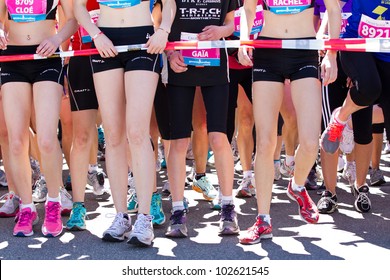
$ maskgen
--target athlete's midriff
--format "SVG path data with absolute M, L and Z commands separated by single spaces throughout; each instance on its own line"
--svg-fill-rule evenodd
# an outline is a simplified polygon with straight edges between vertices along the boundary
M 8 21 L 7 26 L 7 30 L 10 30 L 8 37 L 9 40 L 8 45 L 38 45 L 44 40 L 56 34 L 56 24 L 55 20 L 45 20 L 41 21 L 27 23 L 17 23 L 13 21 Z
M 117 9 L 108 7 L 104 5 L 100 4 L 100 16 L 97 25 L 103 27 L 124 27 L 141 26 L 145 26 L 154 25 L 151 18 L 150 5 L 149 1 L 144 1 L 139 4 L 132 7 Z
M 261 36 L 276 38 L 292 38 L 315 37 L 315 32 L 313 22 L 313 8 L 309 8 L 299 13 L 291 15 L 277 15 L 269 11 L 264 11 L 264 25 L 261 34 Z

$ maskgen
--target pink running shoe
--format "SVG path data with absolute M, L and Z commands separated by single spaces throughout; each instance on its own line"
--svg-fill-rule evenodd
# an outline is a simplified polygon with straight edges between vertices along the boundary
M 309 195 L 306 189 L 304 188 L 300 191 L 294 191 L 292 188 L 292 180 L 290 180 L 287 190 L 287 194 L 290 198 L 298 203 L 300 217 L 301 217 L 303 221 L 313 224 L 318 222 L 319 217 L 319 213 L 316 205 L 312 200 Z
M 263 239 L 270 239 L 273 237 L 272 232 L 272 225 L 263 220 L 261 216 L 257 216 L 255 224 L 247 230 L 247 233 L 242 237 L 239 240 L 240 243 L 246 245 L 254 244 L 258 243 Z
M 45 218 L 44 222 L 42 226 L 42 233 L 47 237 L 55 237 L 61 234 L 62 230 L 63 230 L 63 226 L 61 218 L 61 206 L 60 202 L 54 202 L 50 201 L 46 203 L 45 208 Z
M 13 233 L 14 236 L 23 237 L 32 236 L 33 234 L 33 225 L 37 224 L 39 220 L 38 216 L 36 211 L 32 211 L 32 209 L 28 207 L 27 208 L 21 209 L 17 216 L 18 218 L 14 228 Z

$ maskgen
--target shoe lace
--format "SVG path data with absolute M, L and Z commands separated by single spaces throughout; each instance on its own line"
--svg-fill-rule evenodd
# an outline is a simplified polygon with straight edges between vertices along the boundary
M 64 197 L 68 198 L 70 201 L 72 198 L 72 197 L 67 191 L 65 188 L 61 187 L 60 191 L 61 197 L 61 198 Z
M 108 230 L 115 231 L 118 227 L 125 228 L 127 227 L 126 219 L 123 217 L 121 217 L 117 214 L 115 217 L 114 221 L 113 222 L 109 228 Z
M 7 193 L 5 194 L 0 197 L 0 201 L 4 199 L 5 199 L 5 201 L 2 207 L 8 208 L 11 207 L 13 196 L 14 198 L 14 194 L 12 193 Z
M 48 203 L 47 205 L 46 214 L 46 218 L 48 222 L 52 222 L 52 223 L 56 222 L 59 216 L 60 209 L 61 207 L 60 203 Z
M 329 135 L 328 140 L 334 142 L 340 137 L 344 128 L 344 126 L 340 124 L 334 122 L 329 124 L 329 131 L 328 129 Z
M 360 192 L 359 193 L 358 198 L 358 202 L 360 202 L 362 204 L 367 204 L 371 203 L 369 201 L 368 195 L 366 193 Z
M 249 186 L 251 183 L 251 178 L 247 177 L 248 178 L 244 178 L 237 181 L 238 185 L 242 188 L 249 188 Z
M 81 211 L 83 207 L 80 205 L 77 206 L 72 209 L 72 214 L 71 218 L 74 220 L 78 221 L 82 221 L 81 215 Z
M 153 194 L 151 204 L 152 212 L 154 213 L 159 212 L 159 205 L 158 201 L 157 196 L 154 196 Z
M 233 221 L 233 212 L 235 207 L 233 206 L 235 205 L 227 205 L 223 207 L 222 208 L 222 214 L 221 214 L 223 222 L 224 221 Z
M 133 232 L 137 234 L 144 234 L 149 228 L 150 230 L 150 221 L 147 216 L 143 215 L 139 215 L 134 225 Z
M 184 210 L 178 210 L 173 213 L 170 218 L 170 221 L 171 219 L 173 225 L 176 224 L 180 224 L 182 222 L 182 218 L 183 216 L 186 212 L 185 208 Z
M 32 212 L 30 211 L 21 211 L 18 216 L 18 224 L 21 226 L 26 226 L 28 225 L 30 220 L 31 220 Z

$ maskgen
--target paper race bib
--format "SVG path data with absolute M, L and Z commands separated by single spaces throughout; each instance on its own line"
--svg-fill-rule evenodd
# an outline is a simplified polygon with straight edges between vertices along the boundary
M 184 59 L 184 63 L 188 65 L 201 67 L 208 66 L 220 66 L 220 49 L 194 49 L 192 50 L 181 50 L 181 53 Z M 181 41 L 197 41 L 197 34 L 191 33 L 181 32 Z
M 111 0 L 98 0 L 98 4 L 99 3 L 102 5 L 109 6 L 107 7 L 114 8 L 125 8 L 135 6 L 141 3 L 141 0 L 115 0 L 117 1 Z
M 358 29 L 358 33 L 360 37 L 365 38 L 390 38 L 390 21 L 384 20 L 376 20 L 369 17 L 365 15 L 362 15 L 359 25 Z
M 7 0 L 6 3 L 8 11 L 12 20 L 16 22 L 32 22 L 44 20 L 46 19 L 47 4 L 47 0 Z
M 260 33 L 261 30 L 264 22 L 263 7 L 262 5 L 257 5 L 256 9 L 256 13 L 253 26 L 251 31 L 250 33 L 251 35 L 255 34 Z M 234 16 L 234 24 L 235 30 L 233 34 L 238 37 L 239 37 L 240 33 L 240 23 L 241 13 L 243 13 L 243 11 L 244 7 L 240 7 L 239 9 L 235 11 Z
M 276 14 L 293 14 L 298 13 L 303 11 L 311 6 L 311 0 L 264 0 L 267 4 L 268 6 L 270 11 Z

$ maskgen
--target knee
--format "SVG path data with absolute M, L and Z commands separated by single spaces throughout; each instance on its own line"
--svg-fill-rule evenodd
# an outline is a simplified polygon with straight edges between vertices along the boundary
M 145 129 L 141 127 L 137 127 L 133 125 L 133 126 L 127 128 L 127 134 L 128 140 L 130 145 L 140 146 L 145 140 L 149 141 L 150 136 L 149 135 L 148 129 Z
M 10 153 L 16 156 L 22 154 L 26 148 L 26 145 L 28 145 L 28 143 L 24 141 L 20 138 L 11 138 L 11 140 L 9 143 L 9 147 Z
M 58 139 L 56 138 L 41 136 L 41 138 L 38 134 L 38 145 L 40 152 L 45 154 L 49 154 L 53 152 L 55 148 L 57 143 L 58 143 Z
M 89 142 L 91 137 L 87 131 L 78 131 L 74 133 L 73 140 L 72 149 L 78 150 L 82 150 L 86 148 Z
M 223 149 L 227 146 L 229 146 L 226 134 L 218 132 L 213 133 L 212 131 L 209 135 L 209 142 L 211 147 L 214 152 L 217 152 Z
M 189 140 L 188 138 L 185 138 L 181 139 L 171 140 L 170 149 L 170 151 L 173 151 L 177 153 L 181 153 L 185 154 L 186 153 L 188 148 Z
M 105 134 L 106 146 L 108 146 L 114 148 L 121 145 L 126 138 L 124 131 L 116 130 L 109 129 L 105 128 Z
M 307 154 L 314 154 L 318 153 L 319 147 L 319 143 L 318 139 L 305 139 L 301 141 L 300 140 L 299 149 L 302 151 Z
M 350 92 L 351 98 L 356 105 L 361 106 L 367 106 L 372 104 L 379 98 L 382 91 L 382 89 L 380 81 L 377 82 L 373 81 L 367 82 L 363 82 L 357 83 L 359 82 L 355 81 L 355 85 L 351 88 Z

